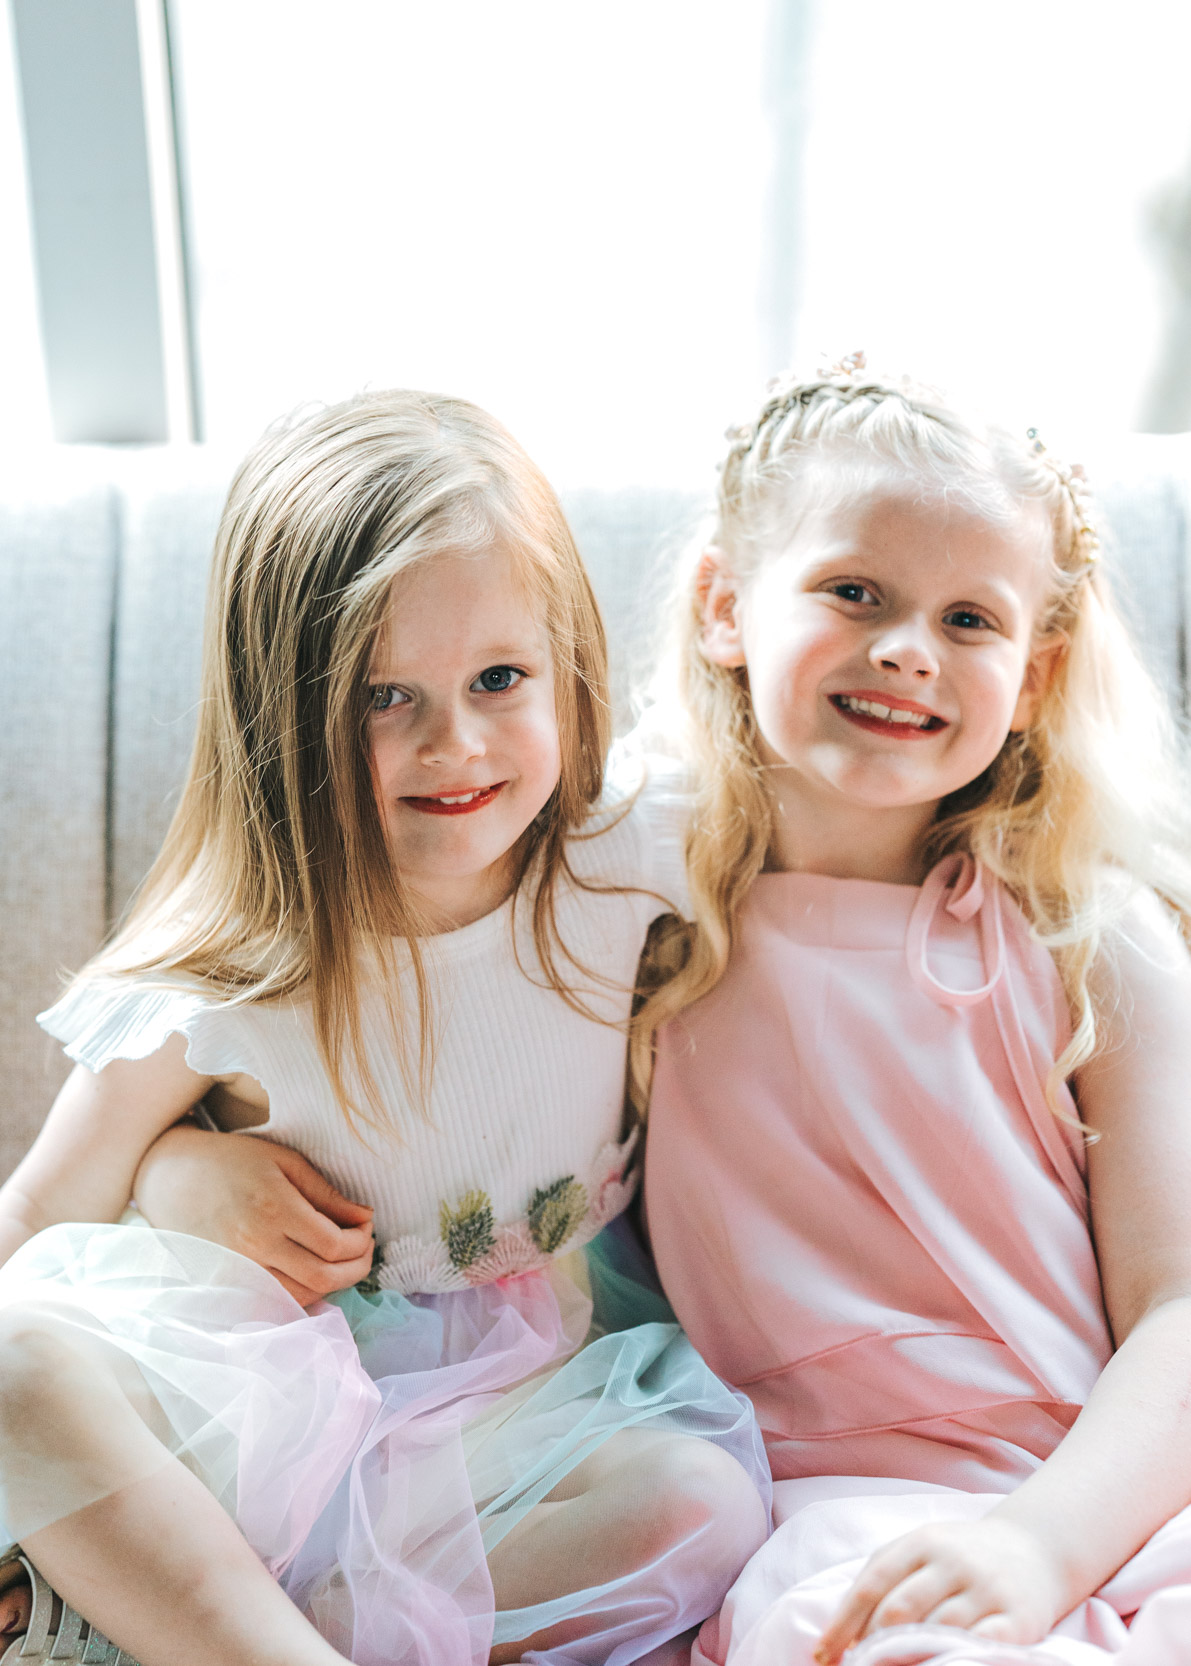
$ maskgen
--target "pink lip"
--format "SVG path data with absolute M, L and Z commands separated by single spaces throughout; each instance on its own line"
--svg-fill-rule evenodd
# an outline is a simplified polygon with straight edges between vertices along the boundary
M 491 786 L 480 789 L 465 786 L 448 789 L 441 794 L 430 797 L 406 796 L 400 802 L 421 813 L 450 816 L 470 814 L 479 810 L 491 803 L 508 782 L 499 782 Z M 448 804 L 441 801 L 443 797 L 458 797 L 470 792 L 477 794 L 469 802 L 461 804 Z
M 849 723 L 866 731 L 899 740 L 921 740 L 938 733 L 950 724 L 940 714 L 916 701 L 893 695 L 888 690 L 850 689 L 830 694 L 828 699 L 834 710 Z M 930 727 L 919 727 L 908 724 L 897 724 L 866 713 L 854 712 L 840 702 L 849 697 L 881 704 L 890 709 L 909 711 L 933 720 Z

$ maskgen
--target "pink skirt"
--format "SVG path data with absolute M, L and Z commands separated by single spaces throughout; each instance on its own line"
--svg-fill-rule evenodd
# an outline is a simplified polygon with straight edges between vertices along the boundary
M 491 1647 L 572 1620 L 580 1640 L 527 1659 L 579 1666 L 629 1666 L 714 1611 L 755 1541 L 727 1568 L 707 1543 L 682 1545 L 647 1569 L 530 1608 L 495 1613 L 486 1555 L 574 1468 L 613 1435 L 632 1428 L 694 1435 L 724 1448 L 750 1477 L 768 1521 L 771 1482 L 749 1402 L 715 1378 L 673 1321 L 626 1226 L 614 1222 L 593 1244 L 538 1271 L 444 1296 L 346 1292 L 306 1312 L 256 1264 L 201 1239 L 134 1226 L 57 1226 L 33 1238 L 0 1271 L 0 1308 L 31 1308 L 80 1348 L 98 1350 L 135 1378 L 164 1463 L 172 1453 L 203 1479 L 296 1604 L 343 1655 L 365 1666 L 482 1666 Z M 113 1487 L 58 1465 L 33 1464 L 7 1443 L 0 1455 L 0 1533 L 12 1542 L 96 1500 Z
M 719 1613 L 705 1624 L 691 1654 L 693 1666 L 813 1666 L 818 1639 L 870 1555 L 902 1534 L 936 1522 L 978 1520 L 1004 1498 L 1002 1493 L 972 1493 L 928 1483 L 886 1478 L 827 1476 L 777 1482 L 774 1493 L 776 1531 L 741 1574 Z M 977 1640 L 958 1628 L 917 1624 L 884 1628 L 846 1654 L 847 1666 L 1186 1666 L 1191 1659 L 1191 1508 L 1165 1524 L 1107 1584 L 1063 1619 L 1046 1639 L 1029 1646 Z

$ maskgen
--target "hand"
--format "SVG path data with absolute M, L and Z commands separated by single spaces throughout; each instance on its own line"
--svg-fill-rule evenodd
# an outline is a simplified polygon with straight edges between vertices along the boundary
M 1028 1644 L 1044 1638 L 1069 1607 L 1060 1568 L 1041 1539 L 1016 1523 L 999 1518 L 995 1512 L 975 1523 L 942 1523 L 921 1528 L 894 1540 L 871 1557 L 820 1640 L 814 1658 L 824 1666 L 834 1666 L 845 1649 L 884 1627 L 911 1623 L 956 1626 L 986 1640 Z
M 133 1193 L 138 1206 L 152 1225 L 195 1235 L 237 1251 L 268 1270 L 303 1307 L 332 1292 L 355 1284 L 370 1272 L 374 1247 L 370 1208 L 345 1199 L 300 1153 L 257 1136 L 217 1133 L 179 1125 L 166 1131 L 147 1152 L 138 1169 Z

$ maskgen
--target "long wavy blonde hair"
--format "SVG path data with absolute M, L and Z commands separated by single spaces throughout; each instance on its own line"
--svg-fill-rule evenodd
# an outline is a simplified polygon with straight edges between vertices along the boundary
M 496 421 L 462 399 L 395 390 L 368 394 L 271 429 L 250 453 L 233 482 L 219 529 L 209 591 L 197 737 L 185 785 L 164 845 L 120 932 L 79 976 L 135 976 L 189 981 L 220 999 L 251 1003 L 302 993 L 310 998 L 317 1043 L 347 1119 L 385 1120 L 363 1046 L 358 978 L 362 955 L 387 990 L 394 1035 L 408 1078 L 425 1093 L 433 1056 L 432 1002 L 419 939 L 425 924 L 391 860 L 375 800 L 367 733 L 369 659 L 391 604 L 394 578 L 438 552 L 510 551 L 546 619 L 554 658 L 562 778 L 517 850 L 519 889 L 531 874 L 534 943 L 550 985 L 571 1000 L 561 969 L 554 891 L 567 866 L 566 842 L 600 795 L 610 730 L 604 631 L 591 587 L 556 495 L 524 452 Z M 396 939 L 406 944 L 414 972 L 415 1010 L 401 1011 Z
M 692 765 L 698 800 L 687 849 L 695 922 L 678 955 L 681 969 L 646 1000 L 639 1022 L 653 1028 L 713 986 L 727 964 L 737 912 L 771 848 L 773 810 L 759 754 L 746 670 L 716 666 L 702 651 L 703 613 L 697 578 L 700 558 L 710 544 L 722 551 L 735 581 L 745 587 L 770 548 L 785 547 L 817 489 L 842 488 L 875 468 L 1004 525 L 1032 509 L 1049 523 L 1048 591 L 1036 622 L 1036 637 L 1063 632 L 1067 649 L 1027 731 L 1011 734 L 983 775 L 941 803 L 923 855 L 927 863 L 954 851 L 970 852 L 1005 883 L 1056 960 L 1073 1010 L 1073 1038 L 1056 1067 L 1056 1082 L 1077 1069 L 1096 1050 L 1098 1018 L 1088 979 L 1106 933 L 1136 886 L 1152 886 L 1191 936 L 1191 807 L 1174 722 L 1124 627 L 1098 561 L 1090 498 L 1079 476 L 1052 458 L 1036 440 L 970 422 L 931 389 L 864 375 L 862 365 L 845 363 L 838 371 L 807 380 L 779 379 L 755 422 L 730 432 L 713 524 L 676 575 L 669 639 L 655 683 L 658 723 Z

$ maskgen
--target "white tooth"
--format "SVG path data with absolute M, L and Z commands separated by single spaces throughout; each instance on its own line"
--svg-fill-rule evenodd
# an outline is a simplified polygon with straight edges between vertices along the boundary
M 874 716 L 887 721 L 891 715 L 890 709 L 883 705 L 876 703 L 869 703 L 868 709 Z
M 889 714 L 890 721 L 901 724 L 908 723 L 915 723 L 921 720 L 918 715 L 904 710 L 892 709 Z

